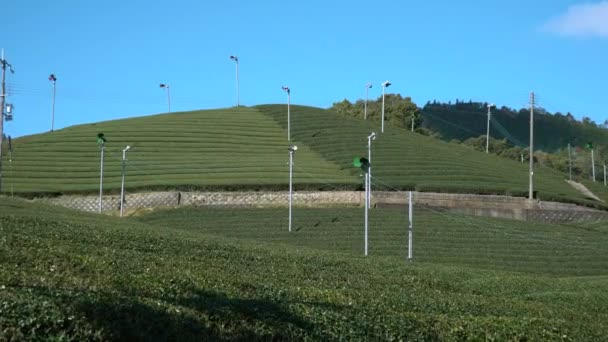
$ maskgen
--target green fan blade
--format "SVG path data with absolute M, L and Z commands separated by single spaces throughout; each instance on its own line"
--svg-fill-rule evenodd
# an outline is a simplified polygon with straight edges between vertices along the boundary
M 100 146 L 101 145 L 105 144 L 106 140 L 106 139 L 103 133 L 98 133 L 97 136 L 97 142 Z

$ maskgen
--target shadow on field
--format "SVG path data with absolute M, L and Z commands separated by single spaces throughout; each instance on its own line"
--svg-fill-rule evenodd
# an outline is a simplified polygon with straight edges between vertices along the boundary
M 223 294 L 199 290 L 189 290 L 181 296 L 159 300 L 153 299 L 140 302 L 131 297 L 112 297 L 104 295 L 91 301 L 81 302 L 77 309 L 84 314 L 90 324 L 103 331 L 102 335 L 112 340 L 195 340 L 229 341 L 296 340 L 307 336 L 329 341 L 315 329 L 313 325 L 271 300 L 255 299 L 230 298 Z
M 304 335 L 309 335 L 315 331 L 314 325 L 289 311 L 281 305 L 267 299 L 253 299 L 229 298 L 225 294 L 208 292 L 203 290 L 192 290 L 189 296 L 181 298 L 175 304 L 192 309 L 210 316 L 210 320 L 222 324 L 224 329 L 228 331 L 231 339 L 256 340 L 260 339 L 267 340 L 291 340 Z
M 138 302 L 134 302 L 127 298 L 123 301 L 107 298 L 96 301 L 82 302 L 78 308 L 84 314 L 88 321 L 97 330 L 101 330 L 102 339 L 117 340 L 182 340 L 207 339 L 222 340 L 195 318 L 180 315 L 176 312 L 169 313 L 164 308 Z

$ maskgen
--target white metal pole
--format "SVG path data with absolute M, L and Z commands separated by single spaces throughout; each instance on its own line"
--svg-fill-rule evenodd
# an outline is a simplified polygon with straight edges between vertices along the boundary
M 368 95 L 368 91 L 369 89 L 366 85 L 366 94 L 364 108 L 364 120 L 366 120 L 367 116 L 367 111 Z
M 288 100 L 288 108 L 287 112 L 288 118 L 288 141 L 291 141 L 290 134 L 290 89 L 287 90 Z
M 236 62 L 236 75 L 237 93 L 237 107 L 241 106 L 240 105 L 240 101 L 239 84 L 239 64 L 238 59 L 234 62 Z
M 411 124 L 411 132 L 414 132 L 414 125 L 415 117 L 412 113 Z
M 409 214 L 408 241 L 408 260 L 412 262 L 413 254 L 413 208 L 412 193 L 413 192 L 409 191 L 408 196 Z
M 368 160 L 369 164 L 367 172 L 369 175 L 369 180 L 368 189 L 366 193 L 368 201 L 367 204 L 368 204 L 368 208 L 371 208 L 371 195 L 372 189 L 371 191 L 372 186 L 371 179 L 372 179 L 371 170 L 372 159 L 371 158 L 371 142 L 376 139 L 375 138 L 376 136 L 375 132 L 371 132 L 371 133 L 368 137 Z
M 416 118 L 413 113 L 412 116 L 412 133 L 414 133 L 414 121 Z
M 365 101 L 364 110 L 364 120 L 368 119 L 367 118 L 367 113 L 368 97 L 368 93 L 369 89 L 371 86 L 372 85 L 368 83 L 365 87 L 366 89 Z
M 99 213 L 102 213 L 103 205 L 102 197 L 103 193 L 103 173 L 104 155 L 104 151 L 105 147 L 103 144 L 101 147 L 100 170 L 100 184 L 99 201 L 98 206 L 99 204 Z
M 167 89 L 168 105 L 168 110 L 169 114 L 171 112 L 170 97 L 170 89 L 169 85 L 167 85 Z
M 120 206 L 120 217 L 123 217 L 124 209 L 124 187 L 125 181 L 126 161 L 126 153 L 127 149 L 123 149 L 122 162 L 122 166 L 121 185 Z
M 604 164 L 603 167 L 604 181 L 604 185 L 607 186 L 607 182 L 606 169 L 606 164 Z
M 533 179 L 534 157 L 533 148 L 534 116 L 535 97 L 534 92 L 530 92 L 530 127 L 529 158 L 530 156 L 529 165 L 529 199 L 533 199 Z
M 292 208 L 293 186 L 292 182 L 293 176 L 293 154 L 294 152 L 291 148 L 289 151 L 290 162 L 289 160 L 289 232 L 293 231 L 292 230 Z
M 368 203 L 369 197 L 368 199 L 369 179 L 369 173 L 370 172 L 366 171 L 365 176 L 365 190 L 366 194 L 365 194 L 364 223 L 364 255 L 368 257 Z
M 52 118 L 51 131 L 54 131 L 54 124 L 55 108 L 55 104 L 56 86 L 56 82 L 54 79 L 53 84 L 53 90 L 52 107 Z
M 487 125 L 486 144 L 486 152 L 488 155 L 489 151 L 489 133 L 490 127 L 491 113 L 491 109 L 490 105 L 488 105 L 487 120 Z
M 594 156 L 594 150 L 592 147 L 591 152 L 592 170 L 593 183 L 594 182 L 596 181 L 595 167 Z
M 371 156 L 371 143 L 372 135 L 371 135 L 369 136 L 368 137 L 368 158 L 369 164 L 370 164 L 368 169 L 369 181 L 367 193 L 368 201 L 367 200 L 368 208 L 371 208 L 371 161 L 372 163 Z
M 385 90 L 386 86 L 383 84 L 382 102 L 382 106 L 381 129 L 381 133 L 385 132 L 384 131 L 384 124 L 385 106 Z

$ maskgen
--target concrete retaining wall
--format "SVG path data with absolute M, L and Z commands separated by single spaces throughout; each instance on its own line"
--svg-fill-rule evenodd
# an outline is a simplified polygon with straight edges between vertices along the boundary
M 151 193 L 137 193 L 126 195 L 125 198 L 124 209 L 130 209 L 164 207 L 177 207 L 180 203 L 180 192 L 153 192 Z M 87 196 L 67 195 L 54 198 L 43 198 L 34 200 L 51 204 L 58 205 L 69 208 L 92 212 L 99 212 L 99 196 Z M 120 195 L 110 195 L 102 197 L 102 210 L 103 212 L 120 210 Z
M 554 223 L 590 220 L 608 220 L 608 212 L 595 210 L 571 204 L 541 201 L 515 197 L 488 195 L 456 194 L 413 192 L 413 201 L 415 205 L 444 208 L 449 210 L 472 215 Z M 258 207 L 280 207 L 288 205 L 288 192 L 152 192 L 127 194 L 124 205 L 126 210 L 145 208 L 189 206 L 235 206 Z M 364 202 L 364 193 L 355 191 L 340 191 L 336 192 L 296 192 L 293 197 L 293 205 L 301 207 L 354 206 L 362 206 Z M 55 198 L 37 199 L 43 202 L 86 211 L 97 212 L 99 208 L 99 196 L 62 196 Z M 381 207 L 401 207 L 407 205 L 407 192 L 372 192 L 372 204 Z M 119 195 L 103 196 L 103 212 L 116 211 L 120 209 Z
M 227 206 L 247 206 L 252 207 L 287 206 L 289 198 L 287 192 L 186 192 L 181 193 L 183 205 L 200 206 L 212 205 Z M 293 194 L 292 200 L 294 205 L 305 207 L 320 207 L 330 205 L 360 205 L 364 200 L 364 193 L 352 191 L 340 191 L 336 192 L 298 192 Z

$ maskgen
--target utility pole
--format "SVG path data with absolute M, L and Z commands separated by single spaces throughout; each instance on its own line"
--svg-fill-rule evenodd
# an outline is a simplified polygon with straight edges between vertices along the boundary
M 98 209 L 99 213 L 102 213 L 103 207 L 103 198 L 102 200 L 103 192 L 103 174 L 104 154 L 105 146 L 101 144 L 100 149 L 100 187 L 98 205 Z
M 384 126 L 385 106 L 385 89 L 391 85 L 392 84 L 388 81 L 386 81 L 382 83 L 382 90 L 383 88 L 382 97 L 382 103 L 381 128 L 381 133 L 384 133 Z
M 288 141 L 291 141 L 290 136 L 290 88 L 287 86 L 282 86 L 282 90 L 286 92 L 287 94 L 287 125 Z
M 103 198 L 102 200 L 103 192 L 103 173 L 104 155 L 106 139 L 103 133 L 98 133 L 97 136 L 97 142 L 100 148 L 100 186 L 98 204 L 98 209 L 99 213 L 102 213 L 103 207 Z
M 366 120 L 367 116 L 367 112 L 368 96 L 368 92 L 371 87 L 372 89 L 372 83 L 367 83 L 365 87 L 366 89 L 366 93 L 364 109 L 364 120 Z
M 533 148 L 534 118 L 535 96 L 534 92 L 530 92 L 530 130 L 529 153 L 529 193 L 528 199 L 533 199 L 533 180 L 534 158 Z
M 296 145 L 292 145 L 288 148 L 289 152 L 289 222 L 288 231 L 291 232 L 292 230 L 292 209 L 293 189 L 293 159 L 295 151 L 297 151 L 297 147 Z
M 167 91 L 168 109 L 169 114 L 171 112 L 170 99 L 170 88 L 169 84 L 162 84 L 161 82 L 160 87 L 161 88 L 165 88 Z
M 365 192 L 364 225 L 364 255 L 368 257 L 368 219 L 369 199 L 369 192 L 368 194 L 370 182 L 369 171 L 369 167 L 365 172 Z
M 363 157 L 353 159 L 353 165 L 362 169 L 365 173 L 365 184 L 364 188 L 365 192 L 364 199 L 364 255 L 367 256 L 368 254 L 368 214 L 370 198 L 369 194 L 371 182 L 370 173 L 370 168 L 371 164 L 368 158 Z M 374 137 L 376 133 L 372 133 L 368 138 L 368 142 L 371 141 L 372 134 Z
M 486 144 L 486 154 L 490 153 L 489 152 L 489 132 L 490 128 L 491 112 L 491 108 L 495 105 L 491 104 L 488 104 L 487 107 L 488 111 L 487 112 L 487 125 Z
M 2 77 L 0 99 L 0 193 L 2 190 L 2 153 L 3 149 L 2 148 L 4 133 L 4 124 L 5 116 L 4 112 L 5 110 L 6 88 L 5 82 L 6 72 L 7 65 L 11 73 L 14 73 L 12 66 L 4 57 L 4 51 L 3 48 L 0 57 L 0 62 L 2 69 Z
M 408 232 L 408 258 L 407 256 L 408 261 L 412 261 L 413 257 L 413 206 L 412 191 L 409 191 L 408 194 L 408 217 L 409 221 Z
M 571 145 L 572 144 L 568 143 L 568 149 L 569 167 L 569 180 L 572 181 L 572 167 L 571 150 Z
M 234 55 L 231 55 L 230 58 L 231 60 L 235 61 L 236 67 L 236 78 L 237 98 L 236 107 L 238 108 L 240 104 L 239 103 L 239 61 L 238 56 Z
M 414 113 L 412 113 L 411 120 L 411 131 L 413 134 L 414 130 L 414 125 L 415 117 Z
M 367 202 L 368 208 L 371 208 L 371 142 L 376 139 L 376 135 L 375 132 L 371 132 L 369 136 L 368 137 L 368 143 L 367 148 L 368 146 L 368 160 L 370 164 L 368 168 L 367 174 L 369 178 L 369 180 L 368 189 L 366 193 L 368 201 Z
M 49 76 L 49 80 L 53 83 L 53 87 L 52 106 L 52 117 L 51 128 L 51 132 L 54 131 L 54 123 L 55 109 L 55 105 L 56 85 L 57 77 L 53 74 L 52 74 Z
M 603 167 L 604 181 L 604 185 L 607 186 L 607 182 L 606 169 L 606 164 L 604 163 Z
M 596 182 L 595 162 L 594 161 L 594 149 L 592 146 L 591 151 L 591 156 L 592 168 L 592 172 L 593 182 Z
M 123 152 L 122 157 L 122 164 L 121 181 L 121 185 L 120 206 L 120 217 L 123 217 L 125 199 L 124 192 L 125 181 L 126 165 L 126 153 L 129 149 L 130 151 L 131 146 L 126 146 L 126 148 L 121 152 Z

